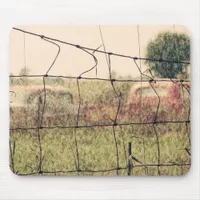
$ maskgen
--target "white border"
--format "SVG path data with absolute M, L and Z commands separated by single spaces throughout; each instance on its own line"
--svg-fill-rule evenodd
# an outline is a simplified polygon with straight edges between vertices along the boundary
M 120 0 L 102 0 L 98 1 L 90 0 L 85 1 L 69 0 L 17 0 L 2 0 L 0 4 L 0 83 L 1 98 L 0 107 L 1 126 L 0 135 L 0 199 L 123 199 L 199 199 L 199 136 L 199 88 L 199 17 L 199 0 Z M 8 90 L 9 42 L 9 32 L 12 27 L 21 24 L 111 24 L 178 24 L 186 25 L 191 32 L 192 44 L 192 52 L 191 56 L 192 68 L 192 148 L 192 166 L 190 172 L 184 177 L 124 177 L 119 178 L 115 177 L 84 177 L 80 178 L 76 177 L 19 177 L 12 174 L 8 166 L 8 129 L 9 125 L 8 102 Z

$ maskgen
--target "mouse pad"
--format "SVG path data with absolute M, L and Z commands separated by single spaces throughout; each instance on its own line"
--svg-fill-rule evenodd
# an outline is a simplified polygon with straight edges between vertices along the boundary
M 179 176 L 184 175 L 189 171 L 191 163 L 190 122 L 190 38 L 188 29 L 183 26 L 173 25 L 158 25 L 108 26 L 104 25 L 80 26 L 20 25 L 13 28 L 10 33 L 10 65 L 9 74 L 10 86 L 9 90 L 10 96 L 10 130 L 9 135 L 10 157 L 10 168 L 13 173 L 20 175 L 59 176 L 57 175 L 74 176 Z

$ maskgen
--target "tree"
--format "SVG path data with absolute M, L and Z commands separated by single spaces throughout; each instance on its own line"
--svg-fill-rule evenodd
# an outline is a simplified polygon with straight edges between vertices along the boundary
M 30 73 L 30 69 L 26 67 L 25 67 L 21 68 L 21 69 L 19 73 L 20 76 L 27 75 Z
M 26 76 L 29 75 L 30 71 L 30 69 L 26 67 L 24 67 L 20 70 L 19 75 L 22 76 L 20 79 L 20 84 L 23 85 L 27 85 L 29 82 L 28 78 Z M 25 77 L 23 77 L 24 75 Z
M 178 62 L 183 61 L 187 61 L 187 63 L 190 59 L 190 40 L 188 36 L 184 34 L 181 34 L 169 32 L 161 32 L 163 33 L 159 33 L 155 39 L 150 41 L 147 46 L 146 54 L 146 58 L 154 59 L 158 60 L 160 59 L 174 61 Z M 177 63 L 163 62 L 147 60 L 145 62 L 156 76 L 164 78 L 177 78 L 177 75 L 183 74 L 187 74 L 187 68 L 188 64 Z

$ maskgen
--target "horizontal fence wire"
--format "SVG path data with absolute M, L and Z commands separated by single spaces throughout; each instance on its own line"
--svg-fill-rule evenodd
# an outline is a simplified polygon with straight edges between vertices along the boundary
M 10 128 L 11 131 L 20 130 L 27 130 L 50 129 L 62 128 L 66 129 L 83 128 L 87 128 L 104 127 L 121 126 L 139 125 L 140 125 L 163 124 L 181 124 L 190 123 L 190 120 L 185 120 L 183 121 L 159 121 L 143 122 L 139 122 L 125 123 L 103 124 L 99 124 L 87 125 L 71 126 L 52 126 L 44 127 L 46 126 L 34 127 L 24 127 Z
M 160 62 L 175 63 L 186 64 L 190 64 L 190 62 L 188 61 L 176 61 L 161 59 L 155 59 L 147 58 L 137 57 L 129 56 L 112 52 L 108 52 L 99 50 L 94 48 L 86 47 L 79 45 L 71 43 L 57 39 L 50 37 L 42 35 L 27 31 L 17 28 L 14 27 L 13 29 L 17 31 L 18 31 L 31 35 L 39 37 L 42 39 L 45 39 L 53 41 L 67 45 L 75 47 L 80 49 L 89 50 L 89 51 L 101 53 L 110 55 L 115 56 L 121 57 L 128 58 L 135 60 L 155 61 Z
M 77 173 L 78 176 L 81 173 L 87 173 L 114 172 L 118 175 L 120 170 L 130 170 L 130 166 L 120 167 L 119 161 L 119 149 L 116 137 L 116 127 L 139 125 L 151 125 L 155 134 L 157 149 L 157 164 L 143 164 L 131 166 L 132 169 L 139 168 L 157 167 L 158 175 L 161 175 L 160 167 L 186 166 L 190 166 L 190 163 L 165 163 L 161 164 L 160 157 L 160 147 L 159 136 L 156 125 L 161 124 L 185 124 L 188 132 L 188 125 L 190 122 L 190 108 L 188 112 L 188 116 L 186 120 L 169 120 L 159 121 L 157 118 L 160 105 L 160 97 L 153 83 L 160 82 L 167 82 L 178 83 L 190 94 L 189 90 L 184 83 L 190 83 L 190 80 L 174 79 L 171 78 L 167 79 L 155 79 L 150 70 L 143 72 L 141 70 L 141 61 L 163 62 L 168 63 L 173 63 L 189 65 L 191 63 L 187 61 L 176 61 L 161 59 L 157 59 L 147 58 L 125 55 L 113 52 L 107 52 L 106 50 L 102 32 L 100 26 L 99 27 L 102 43 L 98 48 L 85 47 L 78 44 L 75 44 L 47 36 L 31 32 L 14 27 L 13 30 L 29 35 L 40 38 L 44 41 L 57 47 L 58 50 L 51 64 L 46 73 L 38 75 L 30 75 L 26 74 L 18 75 L 10 75 L 10 78 L 42 78 L 43 84 L 44 98 L 43 102 L 41 101 L 38 107 L 37 114 L 38 112 L 37 122 L 38 122 L 36 127 L 15 127 L 10 128 L 10 131 L 18 131 L 37 130 L 37 136 L 39 147 L 38 171 L 33 170 L 29 173 L 21 173 L 15 170 L 15 159 L 16 143 L 10 145 L 10 151 L 11 167 L 16 174 L 21 175 L 51 175 Z M 77 139 L 77 129 L 83 129 L 94 128 L 96 127 L 112 127 L 113 140 L 115 144 L 116 168 L 92 170 L 94 169 L 80 169 L 80 151 Z M 45 109 L 46 109 L 47 96 L 46 79 L 49 78 L 60 78 L 76 80 L 76 84 L 78 95 L 78 107 L 75 125 L 65 126 L 58 125 L 48 126 L 43 125 Z M 110 82 L 113 91 L 118 103 L 115 112 L 115 116 L 112 123 L 82 125 L 80 125 L 80 113 L 82 98 L 80 84 L 80 80 L 97 81 L 101 81 Z M 132 122 L 122 123 L 118 121 L 119 113 L 121 106 L 122 99 L 121 92 L 116 90 L 115 82 L 148 83 L 150 87 L 156 96 L 158 102 L 156 108 L 154 117 L 152 121 L 142 122 Z M 43 162 L 44 158 L 41 137 L 41 129 L 74 129 L 74 139 L 76 156 L 75 157 L 75 163 L 76 169 L 70 170 L 63 170 L 47 171 L 43 170 Z M 78 76 L 49 75 L 61 52 L 60 44 L 71 46 L 80 50 L 89 55 L 94 62 L 94 65 L 87 70 L 83 72 Z M 111 56 L 120 57 L 133 60 L 133 63 L 137 68 L 140 73 L 141 77 L 140 79 L 119 79 L 112 77 L 112 69 Z M 98 72 L 97 70 L 98 60 L 95 55 L 96 52 L 105 55 L 109 72 L 109 78 L 85 77 L 83 75 L 93 70 L 96 70 L 96 76 Z M 127 157 L 125 143 L 124 146 L 124 153 Z M 150 76 L 144 73 L 148 71 L 151 75 Z M 99 50 L 102 45 L 105 50 Z M 140 67 L 136 62 L 140 60 Z M 15 91 L 9 91 L 13 93 Z M 145 174 L 148 174 L 147 170 Z M 145 147 L 144 141 L 143 144 Z M 139 35 L 139 28 L 138 33 Z
M 63 174 L 72 173 L 80 172 L 87 173 L 93 173 L 108 172 L 122 170 L 126 170 L 129 168 L 127 167 L 121 167 L 117 168 L 105 169 L 95 170 L 91 170 L 87 169 L 81 170 L 82 169 L 76 170 L 68 170 L 52 171 L 40 171 L 27 173 L 23 174 L 17 173 L 17 175 L 23 175 L 21 176 L 26 175 L 24 176 L 29 175 L 48 174 L 52 174 L 59 173 Z M 135 165 L 131 167 L 131 168 L 135 169 L 133 168 L 150 167 L 169 167 L 178 166 L 176 167 L 183 166 L 189 166 L 192 164 L 188 163 L 168 163 L 164 164 L 153 164 L 139 165 Z
M 45 75 L 10 75 L 11 78 L 21 78 L 25 77 L 30 78 L 40 78 L 45 77 L 54 78 L 58 78 L 75 79 L 89 80 L 94 81 L 102 81 L 123 82 L 141 82 L 141 80 L 129 79 L 109 79 L 103 78 L 87 77 L 82 77 L 84 76 L 79 77 L 65 76 L 57 75 L 59 76 L 51 75 L 43 74 Z M 174 83 L 185 82 L 190 82 L 190 80 L 172 79 L 173 80 L 167 79 L 143 79 L 142 82 L 147 82 L 147 83 L 152 81 L 159 82 L 171 82 L 173 81 Z

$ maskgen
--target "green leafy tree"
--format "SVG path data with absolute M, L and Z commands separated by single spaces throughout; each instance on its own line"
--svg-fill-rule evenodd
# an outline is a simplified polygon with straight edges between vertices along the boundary
M 148 43 L 146 53 L 146 57 L 149 58 L 158 60 L 160 59 L 180 62 L 181 61 L 189 61 L 190 59 L 190 40 L 188 36 L 184 34 L 181 34 L 169 32 L 163 32 L 158 34 L 156 38 Z M 183 74 L 187 75 L 187 68 L 188 64 L 177 63 L 163 62 L 161 62 L 148 60 L 144 62 L 149 66 L 149 67 L 152 72 L 154 72 L 155 76 L 161 77 L 164 78 L 177 78 L 177 75 Z

